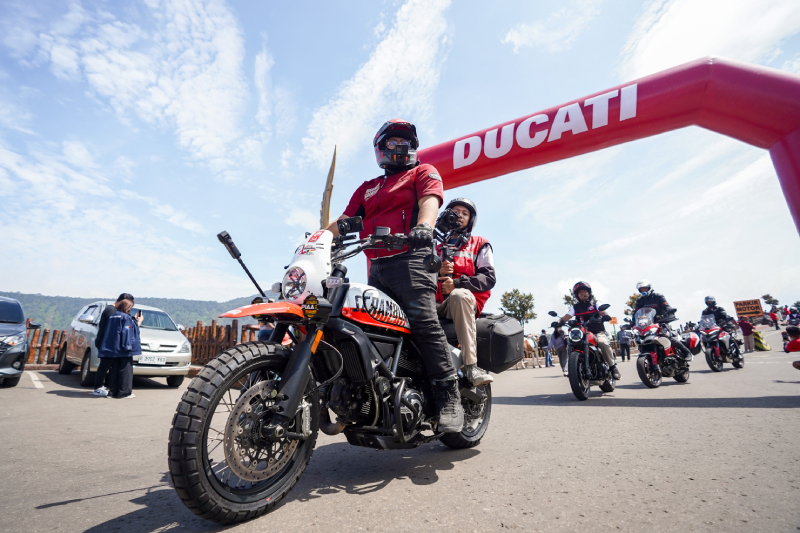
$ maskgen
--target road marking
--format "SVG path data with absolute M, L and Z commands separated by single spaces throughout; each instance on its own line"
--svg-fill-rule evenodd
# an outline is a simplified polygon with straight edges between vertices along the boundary
M 31 371 L 26 371 L 26 373 L 30 376 L 32 381 L 35 388 L 40 388 L 38 389 L 44 388 L 44 386 L 40 381 L 36 373 L 35 373 Z

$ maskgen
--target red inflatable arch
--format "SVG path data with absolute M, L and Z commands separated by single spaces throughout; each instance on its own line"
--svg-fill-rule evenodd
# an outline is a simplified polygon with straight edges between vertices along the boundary
M 800 76 L 768 68 L 717 58 L 704 58 L 598 93 L 420 151 L 420 160 L 436 166 L 443 178 L 445 188 L 449 189 L 688 126 L 695 125 L 726 135 L 769 151 L 794 222 L 800 233 Z

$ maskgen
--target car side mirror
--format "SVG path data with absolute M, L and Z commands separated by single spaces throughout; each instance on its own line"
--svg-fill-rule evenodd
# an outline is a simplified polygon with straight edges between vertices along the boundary
M 598 307 L 599 312 L 600 311 L 604 311 L 610 307 L 610 304 L 602 304 L 602 305 Z
M 94 318 L 92 315 L 88 314 L 83 314 L 78 317 L 78 321 L 82 323 L 85 323 L 90 325 L 94 325 Z
M 178 331 L 185 331 L 186 329 L 184 325 L 180 325 L 180 323 L 177 327 Z
M 549 311 L 548 313 L 549 315 L 554 317 L 558 316 L 556 312 L 554 311 Z
M 35 322 L 32 321 L 28 323 L 27 328 L 28 329 L 40 329 L 42 324 Z
M 626 318 L 623 320 L 627 323 L 631 323 L 631 319 L 630 318 Z

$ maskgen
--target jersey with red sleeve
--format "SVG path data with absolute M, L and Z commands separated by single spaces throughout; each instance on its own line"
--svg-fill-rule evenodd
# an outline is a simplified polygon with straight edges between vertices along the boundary
M 427 164 L 419 164 L 409 170 L 376 178 L 365 182 L 355 191 L 344 213 L 346 217 L 362 216 L 364 229 L 360 234 L 362 238 L 376 232 L 377 227 L 388 227 L 391 234 L 400 233 L 407 234 L 417 223 L 419 206 L 417 201 L 424 196 L 432 195 L 438 198 L 440 207 L 443 201 L 443 187 L 442 180 L 434 166 Z M 365 253 L 370 260 L 379 259 L 408 251 L 408 247 L 404 247 L 400 250 L 366 250 Z

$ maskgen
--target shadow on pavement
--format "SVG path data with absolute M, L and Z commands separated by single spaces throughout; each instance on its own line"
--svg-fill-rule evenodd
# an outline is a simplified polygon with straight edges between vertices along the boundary
M 93 387 L 84 387 L 80 385 L 80 378 L 77 372 L 65 375 L 60 374 L 56 371 L 49 371 L 42 374 L 55 384 L 70 390 L 58 390 L 48 391 L 48 394 L 54 394 L 59 396 L 97 398 L 91 395 Z M 133 390 L 160 389 L 168 389 L 170 388 L 165 381 L 156 381 L 156 379 L 164 380 L 165 378 L 151 378 L 143 376 L 134 376 L 133 381 Z
M 684 407 L 693 408 L 775 408 L 779 409 L 800 408 L 800 396 L 773 396 L 751 397 L 717 398 L 617 398 L 606 395 L 598 395 L 595 399 L 594 393 L 590 401 L 580 402 L 570 394 L 548 395 L 535 395 L 524 397 L 493 397 L 493 405 L 536 405 L 541 406 L 577 404 L 598 407 L 642 407 L 651 408 L 655 407 L 680 408 Z
M 386 487 L 393 481 L 407 478 L 416 485 L 428 485 L 436 483 L 439 479 L 438 472 L 453 469 L 455 462 L 464 461 L 476 456 L 481 453 L 476 449 L 453 450 L 441 444 L 432 444 L 411 450 L 382 451 L 369 449 L 357 448 L 343 442 L 326 445 L 316 449 L 308 468 L 296 486 L 281 505 L 294 501 L 304 502 L 327 495 L 342 492 L 353 495 L 362 495 L 376 492 Z

